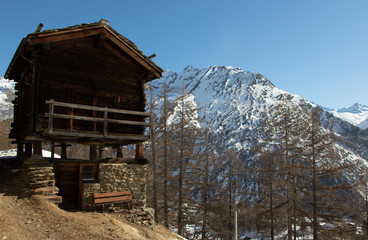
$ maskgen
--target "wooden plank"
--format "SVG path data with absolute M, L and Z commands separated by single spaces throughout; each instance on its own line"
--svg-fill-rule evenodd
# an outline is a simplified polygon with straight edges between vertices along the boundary
M 33 46 L 38 44 L 42 44 L 45 42 L 56 42 L 74 39 L 80 38 L 84 38 L 95 35 L 99 35 L 103 31 L 101 26 L 97 26 L 95 27 L 91 27 L 87 29 L 85 28 L 80 28 L 62 31 L 57 32 L 45 33 L 41 33 L 37 36 L 36 34 L 35 38 L 29 40 L 29 46 Z
M 144 153 L 143 144 L 141 143 L 137 144 L 136 145 L 135 159 L 143 159 L 144 157 Z
M 96 199 L 95 197 L 94 202 L 96 204 L 102 204 L 118 202 L 131 201 L 132 201 L 132 197 L 131 195 L 129 196 L 124 196 L 114 197 L 106 198 Z
M 94 193 L 94 198 L 112 197 L 113 196 L 127 195 L 131 195 L 133 193 L 130 191 L 119 191 L 121 192 L 117 192 L 103 193 Z
M 97 103 L 97 99 L 96 96 L 93 96 L 93 100 L 92 98 L 93 104 L 92 102 L 93 107 L 96 107 Z M 93 132 L 96 132 L 96 128 L 97 124 L 96 126 L 96 121 L 93 121 Z M 92 113 L 92 117 L 95 118 L 96 118 L 96 111 L 93 111 Z
M 143 112 L 128 110 L 115 109 L 100 107 L 96 107 L 85 105 L 68 103 L 60 102 L 51 102 L 49 99 L 48 101 L 47 99 L 46 104 L 54 104 L 54 106 L 60 106 L 64 107 L 77 108 L 86 110 L 99 111 L 103 111 L 101 112 L 107 111 L 111 113 L 118 113 L 132 115 L 143 116 L 148 117 L 153 116 L 153 114 L 145 112 Z
M 53 129 L 53 118 L 52 114 L 54 114 L 54 106 L 55 105 L 51 104 L 49 106 L 49 112 L 51 115 L 50 117 L 49 115 L 48 129 L 49 133 L 52 133 Z M 52 99 L 51 101 L 53 101 Z
M 80 120 L 87 121 L 109 123 L 115 123 L 129 125 L 135 125 L 146 126 L 150 126 L 150 123 L 146 122 L 133 121 L 123 120 L 112 119 L 98 118 L 83 116 L 74 116 L 63 114 L 59 114 L 53 113 L 55 114 L 46 113 L 45 115 L 46 117 L 50 117 L 66 119 Z
M 108 119 L 109 121 L 108 116 L 108 111 L 104 111 L 104 122 L 103 126 L 104 124 L 103 129 L 104 129 L 103 134 L 105 136 L 107 136 L 108 132 Z
M 86 133 L 77 132 L 73 132 L 57 131 L 55 130 L 50 134 L 47 135 L 54 136 L 61 136 L 78 137 L 97 138 L 102 138 L 118 140 L 130 140 L 141 141 L 145 141 L 149 140 L 149 136 L 147 135 L 136 135 L 132 134 L 128 135 L 127 134 L 117 135 L 108 135 L 104 137 L 102 134 Z
M 68 102 L 72 102 L 73 100 L 73 96 L 72 89 L 68 88 L 67 100 Z M 73 120 L 72 118 L 68 118 L 67 125 L 67 129 L 71 131 L 73 128 Z M 73 113 L 74 109 L 72 108 L 67 108 L 67 113 L 69 116 L 73 116 Z

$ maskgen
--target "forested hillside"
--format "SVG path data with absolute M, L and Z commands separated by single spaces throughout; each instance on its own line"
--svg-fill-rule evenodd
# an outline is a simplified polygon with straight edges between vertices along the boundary
M 151 164 L 149 193 L 151 205 L 156 209 L 158 221 L 177 229 L 179 233 L 190 239 L 218 237 L 231 240 L 233 228 L 233 201 L 238 200 L 239 228 L 243 236 L 249 235 L 274 239 L 297 236 L 313 237 L 337 236 L 341 234 L 348 238 L 357 238 L 361 236 L 363 223 L 366 215 L 360 214 L 365 211 L 365 179 L 368 137 L 364 131 L 353 125 L 335 117 L 330 113 L 302 98 L 279 89 L 262 75 L 227 66 L 216 66 L 200 69 L 188 66 L 182 73 L 165 72 L 162 78 L 153 82 L 148 91 L 148 109 L 157 115 L 152 122 L 154 126 L 151 132 L 153 143 L 146 146 L 151 155 Z M 353 223 L 360 227 L 348 228 Z

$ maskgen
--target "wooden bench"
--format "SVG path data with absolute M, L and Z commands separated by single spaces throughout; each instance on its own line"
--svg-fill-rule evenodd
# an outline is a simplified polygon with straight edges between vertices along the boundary
M 94 200 L 94 204 L 101 207 L 102 205 L 102 213 L 104 210 L 104 206 L 108 204 L 122 203 L 126 203 L 128 204 L 128 208 L 130 209 L 134 208 L 134 205 L 132 197 L 132 192 L 130 191 L 119 191 L 121 192 L 101 193 L 95 193 L 93 194 Z

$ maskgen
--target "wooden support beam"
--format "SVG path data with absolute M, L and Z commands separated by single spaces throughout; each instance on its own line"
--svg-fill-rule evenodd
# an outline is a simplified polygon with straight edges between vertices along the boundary
M 123 153 L 121 148 L 120 145 L 116 145 L 118 146 L 115 146 L 116 150 L 116 157 L 119 158 L 123 158 Z
M 37 28 L 35 32 L 35 33 L 39 33 L 43 27 L 43 25 L 44 24 L 40 23 Z
M 24 151 L 23 147 L 24 147 L 23 143 L 19 143 L 18 145 L 17 143 L 17 158 L 23 158 L 24 156 Z
M 97 99 L 95 95 L 93 98 L 93 107 L 96 107 L 97 103 Z M 97 125 L 96 121 L 93 121 L 93 132 L 96 132 Z M 93 110 L 92 115 L 93 118 L 96 118 L 97 114 L 96 116 L 96 112 L 97 111 Z
M 61 145 L 61 159 L 67 159 L 67 145 L 64 143 L 59 144 Z
M 55 144 L 52 140 L 51 145 L 51 161 L 54 162 L 54 159 L 55 155 L 54 157 L 55 153 Z
M 121 100 L 120 96 L 115 96 L 114 99 L 114 106 L 112 106 L 116 109 L 120 109 L 120 104 Z M 119 125 L 115 124 L 113 130 L 115 131 L 113 132 L 118 132 L 118 126 Z M 119 114 L 115 113 L 114 112 L 114 116 L 113 118 L 115 119 L 119 119 Z
M 153 54 L 151 55 L 147 58 L 151 59 L 157 56 L 155 55 L 157 54 Z
M 104 130 L 103 135 L 106 137 L 108 133 L 108 113 L 106 110 L 104 113 Z
M 136 143 L 136 148 L 135 159 L 143 159 L 144 157 L 143 144 L 141 143 L 137 144 Z
M 67 125 L 67 129 L 71 131 L 73 128 L 73 119 L 71 118 L 69 119 L 68 120 Z M 72 102 L 73 96 L 72 91 L 69 87 L 68 91 L 68 95 L 67 99 L 69 100 L 66 100 L 70 103 Z M 73 108 L 71 107 L 72 108 L 67 108 L 67 115 L 73 116 Z
M 42 142 L 40 141 L 34 141 L 33 144 L 33 155 L 40 155 L 42 158 Z
M 90 147 L 90 159 L 91 161 L 95 161 L 97 158 L 97 146 L 93 144 L 91 144 Z
M 49 107 L 49 113 L 50 113 L 48 125 L 48 132 L 51 133 L 53 132 L 53 120 L 54 108 L 54 104 L 50 104 Z M 55 100 L 51 99 L 52 102 Z
M 104 147 L 100 147 L 98 150 L 98 158 L 101 159 L 102 159 L 102 155 L 104 150 Z
M 25 146 L 25 157 L 29 158 L 30 157 L 32 156 L 32 143 L 26 143 Z

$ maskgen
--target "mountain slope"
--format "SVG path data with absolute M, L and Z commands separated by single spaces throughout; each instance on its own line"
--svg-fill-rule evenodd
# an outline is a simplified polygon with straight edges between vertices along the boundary
M 324 109 L 331 113 L 335 116 L 356 126 L 357 126 L 365 131 L 368 127 L 368 108 L 367 106 L 356 103 L 355 104 L 348 108 L 334 109 Z
M 276 87 L 267 79 L 260 74 L 245 71 L 239 68 L 235 68 L 230 66 L 213 66 L 201 69 L 189 66 L 180 73 L 171 72 L 169 71 L 164 73 L 161 79 L 152 82 L 156 96 L 159 96 L 162 84 L 165 83 L 172 89 L 171 98 L 174 99 L 180 96 L 184 85 L 187 93 L 191 95 L 194 102 L 193 105 L 197 105 L 199 109 L 199 115 L 206 118 L 207 125 L 212 127 L 218 139 L 224 140 L 221 146 L 224 150 L 230 148 L 234 148 L 245 161 L 255 161 L 250 152 L 253 141 L 261 136 L 257 126 L 261 123 L 265 116 L 270 113 L 274 107 L 284 101 L 288 105 L 306 109 L 310 109 L 317 106 L 299 96 L 291 94 Z M 330 112 L 322 110 L 322 124 L 328 130 L 329 121 L 333 123 L 333 129 L 339 137 L 339 141 L 335 143 L 342 159 L 352 163 L 356 166 L 356 174 L 360 174 L 366 167 L 366 159 L 368 159 L 368 136 L 363 130 L 352 124 L 334 116 Z M 304 111 L 304 118 L 308 117 L 309 111 Z M 348 174 L 352 177 L 355 173 Z
M 12 81 L 10 81 L 1 77 L 0 80 L 0 119 L 4 120 L 8 119 L 12 117 L 12 110 L 13 106 L 11 101 L 13 100 L 14 96 L 14 87 L 15 83 Z

